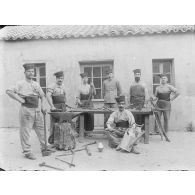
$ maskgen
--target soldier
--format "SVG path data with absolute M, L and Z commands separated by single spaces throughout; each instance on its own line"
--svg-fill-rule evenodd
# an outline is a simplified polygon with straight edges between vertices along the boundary
M 107 133 L 110 144 L 109 143 L 110 147 L 117 147 L 120 143 L 124 135 L 126 130 L 130 127 L 135 125 L 135 122 L 133 114 L 128 110 L 125 109 L 125 96 L 119 96 L 121 97 L 117 97 L 116 99 L 118 106 L 118 110 L 114 111 L 110 116 L 106 124 L 107 124 L 107 127 L 108 133 Z M 136 149 L 134 144 L 130 150 L 132 153 L 139 154 L 139 153 Z M 131 131 L 128 133 L 132 135 L 132 138 L 135 138 L 135 132 L 131 130 Z M 116 126 L 116 128 L 112 128 L 111 125 L 112 125 L 115 124 Z
M 15 86 L 5 91 L 12 98 L 17 101 L 21 104 L 20 112 L 19 116 L 20 120 L 20 139 L 23 151 L 24 154 L 26 158 L 33 160 L 37 159 L 36 158 L 33 154 L 31 150 L 30 139 L 30 133 L 32 128 L 34 129 L 38 137 L 41 147 L 42 152 L 44 152 L 45 148 L 44 133 L 44 128 L 43 119 L 40 111 L 39 104 L 39 97 L 41 100 L 41 111 L 46 114 L 46 102 L 45 95 L 41 88 L 39 84 L 33 80 L 34 74 L 34 65 L 32 64 L 24 64 L 23 66 L 25 70 L 24 75 L 25 73 L 25 79 L 21 81 L 17 82 Z
M 129 90 L 130 98 L 130 107 L 134 109 L 140 110 L 144 107 L 145 103 L 147 103 L 149 97 L 147 88 L 145 83 L 141 81 L 141 69 L 135 69 L 134 71 L 133 69 L 135 82 L 130 86 L 130 92 Z M 139 115 L 135 115 L 135 120 L 137 124 L 142 125 L 144 123 L 144 119 L 143 117 Z
M 65 87 L 63 83 L 64 79 L 64 75 L 63 71 L 59 71 L 59 72 L 54 73 L 54 76 L 56 76 L 56 81 L 57 82 L 53 83 L 47 87 L 47 99 L 52 110 L 58 109 L 65 110 L 66 106 L 66 96 Z
M 111 69 L 107 71 L 108 77 L 103 83 L 103 92 L 104 102 L 104 106 L 108 108 L 116 108 L 116 101 L 115 99 L 116 97 L 121 95 L 122 91 L 121 86 L 118 80 L 115 79 L 113 73 Z M 105 114 L 104 117 L 104 126 L 106 129 L 106 123 L 110 115 L 109 114 Z
M 80 75 L 82 79 L 82 82 L 77 96 L 76 103 L 77 104 L 79 108 L 93 108 L 93 105 L 92 98 L 95 94 L 96 96 L 96 91 L 93 83 L 88 81 L 88 75 L 85 73 L 81 73 Z M 94 129 L 94 114 L 86 113 L 84 115 L 84 127 L 86 131 L 90 131 Z M 79 126 L 79 120 L 77 120 L 77 126 Z
M 158 112 L 160 119 L 162 114 L 163 114 L 164 122 L 164 128 L 166 133 L 168 133 L 169 129 L 169 124 L 171 108 L 171 101 L 172 101 L 179 96 L 179 93 L 177 89 L 171 85 L 166 82 L 168 82 L 168 78 L 167 78 L 166 74 L 160 74 L 159 76 L 161 79 L 161 85 L 156 88 L 155 94 L 156 98 L 153 98 L 154 100 L 157 99 L 157 103 L 156 104 L 158 110 L 159 108 L 159 112 Z M 172 98 L 171 95 L 171 94 L 173 94 Z
M 66 109 L 66 96 L 65 87 L 63 83 L 64 79 L 64 73 L 63 71 L 59 71 L 55 73 L 54 74 L 55 78 L 56 76 L 56 81 L 48 86 L 47 89 L 47 99 L 51 109 L 52 110 L 60 109 L 61 111 L 65 111 Z M 52 144 L 54 143 L 54 135 L 53 126 L 56 121 L 55 121 L 53 117 L 50 117 L 50 130 L 49 143 Z

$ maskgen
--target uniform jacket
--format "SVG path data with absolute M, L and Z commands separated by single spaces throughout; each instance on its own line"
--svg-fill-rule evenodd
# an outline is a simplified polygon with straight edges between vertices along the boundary
M 117 81 L 117 80 L 113 78 L 111 81 L 108 79 L 103 82 L 103 92 L 104 102 L 107 103 L 116 103 L 115 98 L 115 97 L 120 96 L 120 95 L 122 92 L 122 91 L 119 81 Z

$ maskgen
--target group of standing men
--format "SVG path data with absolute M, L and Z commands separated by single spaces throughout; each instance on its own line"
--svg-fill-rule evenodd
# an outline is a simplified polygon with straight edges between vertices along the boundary
M 25 70 L 25 79 L 16 83 L 16 85 L 6 91 L 9 96 L 20 103 L 21 103 L 20 114 L 20 139 L 24 155 L 29 159 L 36 159 L 31 150 L 30 139 L 30 132 L 33 127 L 40 141 L 42 153 L 45 149 L 44 134 L 43 127 L 43 121 L 41 113 L 46 113 L 46 98 L 52 110 L 59 109 L 66 111 L 66 96 L 65 87 L 63 83 L 64 79 L 64 75 L 63 71 L 56 72 L 54 75 L 56 76 L 56 82 L 48 86 L 46 97 L 39 84 L 33 80 L 34 76 L 34 65 L 30 64 L 24 64 L 23 66 Z M 125 99 L 122 95 L 122 90 L 119 81 L 115 79 L 112 70 L 107 71 L 108 77 L 103 83 L 103 88 L 104 106 L 108 108 L 116 108 L 118 102 L 119 110 L 111 115 L 105 114 L 104 119 L 106 127 L 110 128 L 111 123 L 124 126 L 124 122 L 128 127 L 134 123 L 134 116 L 128 112 L 124 111 Z M 166 131 L 168 131 L 168 127 L 170 114 L 170 102 L 179 95 L 177 89 L 167 83 L 167 75 L 160 75 L 162 81 L 160 86 L 156 88 L 155 97 L 158 101 L 157 104 L 161 109 L 159 115 L 164 114 L 164 126 Z M 130 94 L 130 108 L 141 110 L 150 99 L 146 85 L 141 80 L 141 69 L 135 69 L 134 74 L 135 82 L 130 87 L 129 96 Z M 96 92 L 94 84 L 92 82 L 88 83 L 88 75 L 85 73 L 80 74 L 82 79 L 82 83 L 78 92 L 76 100 L 76 104 L 81 108 L 93 108 L 93 104 L 92 99 Z M 87 130 L 93 130 L 94 126 L 94 117 L 92 114 L 86 113 L 84 119 L 84 128 Z M 135 122 L 139 124 L 143 123 L 142 119 L 137 116 L 135 118 Z M 174 96 L 171 98 L 170 94 L 174 92 Z M 40 107 L 39 100 L 41 98 L 41 105 Z M 121 99 L 123 104 L 121 107 Z M 128 123 L 124 121 L 131 121 Z

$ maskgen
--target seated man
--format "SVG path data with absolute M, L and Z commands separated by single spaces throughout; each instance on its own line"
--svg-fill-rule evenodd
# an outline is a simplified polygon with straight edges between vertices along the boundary
M 121 96 L 116 98 L 115 98 L 117 102 L 118 108 L 118 110 L 117 110 L 111 114 L 106 124 L 107 124 L 107 128 L 108 132 L 107 133 L 109 141 L 109 146 L 113 148 L 118 146 L 120 143 L 126 131 L 129 127 L 135 126 L 135 120 L 133 114 L 129 111 L 125 109 L 125 96 Z M 133 145 L 131 149 L 131 152 L 136 154 L 140 154 L 139 153 L 135 148 L 135 145 Z M 115 124 L 116 126 L 116 128 L 112 128 L 111 125 L 112 125 Z M 132 134 L 137 133 L 135 132 L 131 132 Z

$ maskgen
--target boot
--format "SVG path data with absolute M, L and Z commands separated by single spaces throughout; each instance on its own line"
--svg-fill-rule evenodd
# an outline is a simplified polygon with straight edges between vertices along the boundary
M 36 160 L 36 158 L 33 153 L 27 153 L 26 155 L 25 153 L 25 158 L 32 160 Z
M 131 153 L 138 154 L 139 154 L 141 153 L 137 150 L 135 146 L 133 146 L 131 150 Z

